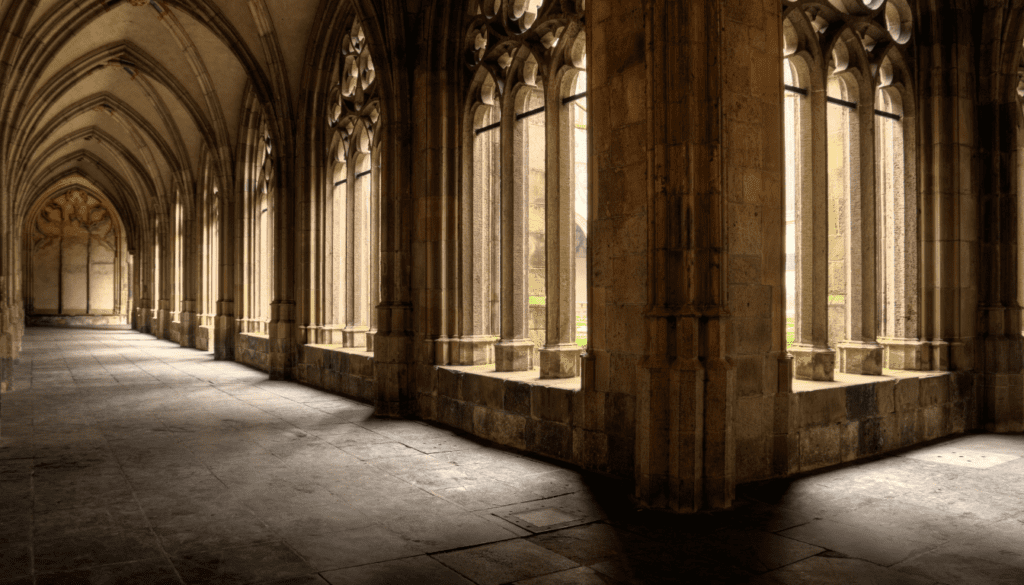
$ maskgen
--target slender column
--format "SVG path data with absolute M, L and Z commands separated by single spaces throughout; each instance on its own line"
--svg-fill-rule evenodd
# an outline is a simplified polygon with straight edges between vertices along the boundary
M 377 320 L 376 307 L 380 301 L 380 207 L 379 174 L 376 170 L 377 166 L 373 158 L 376 153 L 372 152 L 366 155 L 370 157 L 371 174 L 365 178 L 369 185 L 369 215 L 368 220 L 369 235 L 368 266 L 364 266 L 368 272 L 368 293 L 366 305 L 367 324 L 368 328 L 365 344 L 366 350 L 371 353 L 374 349 L 373 338 L 377 331 Z
M 849 192 L 846 232 L 846 337 L 839 347 L 841 370 L 846 373 L 873 375 L 882 374 L 883 348 L 877 341 L 877 250 L 878 242 L 876 227 L 875 108 L 874 91 L 871 85 L 863 83 L 858 100 L 863 105 L 850 115 L 859 117 L 855 136 L 851 137 L 850 146 L 859 156 L 859 164 L 852 166 L 854 177 Z
M 891 266 L 879 269 L 887 279 L 886 288 L 888 292 L 887 304 L 878 310 L 888 312 L 878 341 L 885 349 L 883 366 L 887 368 L 901 370 L 930 370 L 930 353 L 926 343 L 921 340 L 922 306 L 920 279 L 921 268 L 919 251 L 921 238 L 918 226 L 918 200 L 916 126 L 916 117 L 911 113 L 914 105 L 909 99 L 903 99 L 904 107 L 901 120 L 896 128 L 886 128 L 883 142 L 902 150 L 898 161 L 902 166 L 902 177 L 897 176 L 892 182 L 893 196 L 891 203 L 891 217 L 887 218 L 887 233 L 882 236 L 888 246 L 892 246 Z
M 288 141 L 283 145 L 273 163 L 277 165 L 277 179 L 270 203 L 271 216 L 270 220 L 271 238 L 270 261 L 266 263 L 272 267 L 273 283 L 270 322 L 268 327 L 269 347 L 269 374 L 272 379 L 290 379 L 297 356 L 296 345 L 296 305 L 294 300 L 295 280 L 295 252 L 298 236 L 294 230 L 294 213 L 297 185 L 296 175 L 292 171 L 295 167 L 291 159 L 294 155 L 294 146 Z
M 493 363 L 495 338 L 492 328 L 492 298 L 498 294 L 500 285 L 500 268 L 494 260 L 500 257 L 500 243 L 496 246 L 493 240 L 500 229 L 496 222 L 496 205 L 500 205 L 500 182 L 495 180 L 502 173 L 495 156 L 500 153 L 500 144 L 495 145 L 495 137 L 500 137 L 500 129 L 495 129 L 477 136 L 474 128 L 488 126 L 497 115 L 496 107 L 482 104 L 469 111 L 465 118 L 463 136 L 462 176 L 468 178 L 462 183 L 461 220 L 462 230 L 460 311 L 456 312 L 460 320 L 460 336 L 458 342 L 458 364 L 473 365 Z
M 346 313 L 348 317 L 343 334 L 344 347 L 366 347 L 366 334 L 369 330 L 367 309 L 369 301 L 367 297 L 367 281 L 368 277 L 366 263 L 369 233 L 366 228 L 369 210 L 366 201 L 368 194 L 362 192 L 365 179 L 356 179 L 358 166 L 352 160 L 348 166 L 347 213 L 349 222 L 346 252 Z
M 528 225 L 526 189 L 516 189 L 516 185 L 527 185 L 527 178 L 523 176 L 525 167 L 515 155 L 515 150 L 525 139 L 525 126 L 516 122 L 514 96 L 505 96 L 502 106 L 501 131 L 501 169 L 513 169 L 502 173 L 500 183 L 501 213 L 501 323 L 500 340 L 495 346 L 496 371 L 525 371 L 533 367 L 534 344 L 529 340 L 528 321 L 528 266 L 526 262 L 526 254 L 528 238 Z
M 575 341 L 575 202 L 571 168 L 573 157 L 572 131 L 575 125 L 561 102 L 561 84 L 552 83 L 546 90 L 546 206 L 545 236 L 546 252 L 546 305 L 545 346 L 539 351 L 541 378 L 567 378 L 579 375 L 579 357 L 582 351 Z
M 241 246 L 237 245 L 239 218 L 239 212 L 236 206 L 236 198 L 228 194 L 239 191 L 239 187 L 225 183 L 222 179 L 219 183 L 222 189 L 213 197 L 219 197 L 219 214 L 217 218 L 218 254 L 213 260 L 217 262 L 219 266 L 217 273 L 218 280 L 214 292 L 216 300 L 213 347 L 215 360 L 234 360 L 237 330 L 235 299 L 239 298 L 236 286 L 236 267 L 241 261 L 240 253 Z
M 828 345 L 827 299 L 828 295 L 828 184 L 826 116 L 826 96 L 822 81 L 812 75 L 809 80 L 810 86 L 809 95 L 796 122 L 800 126 L 796 134 L 802 142 L 799 152 L 803 178 L 795 201 L 796 293 L 796 323 L 795 340 L 789 351 L 794 357 L 794 374 L 796 378 L 829 381 L 834 379 L 835 353 Z

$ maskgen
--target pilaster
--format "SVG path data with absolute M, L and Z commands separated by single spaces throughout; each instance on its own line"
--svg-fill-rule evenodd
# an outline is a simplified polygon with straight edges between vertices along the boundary
M 295 332 L 295 302 L 276 301 L 271 304 L 271 320 L 268 327 L 269 343 L 269 375 L 272 380 L 281 380 L 290 379 L 297 355 L 297 349 L 294 338 Z
M 235 349 L 237 326 L 234 314 L 234 305 L 232 301 L 221 300 L 217 302 L 217 313 L 214 319 L 214 338 L 213 343 L 214 359 L 221 361 L 231 361 L 235 359 Z

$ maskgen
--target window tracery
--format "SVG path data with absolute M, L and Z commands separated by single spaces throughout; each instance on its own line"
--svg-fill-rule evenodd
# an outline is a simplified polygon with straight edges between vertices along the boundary
M 328 239 L 333 243 L 329 271 L 333 274 L 334 290 L 331 342 L 373 351 L 373 336 L 376 331 L 376 307 L 380 300 L 379 185 L 380 128 L 382 124 L 379 93 L 375 67 L 361 21 L 356 17 L 343 38 L 337 68 L 337 81 L 329 101 L 328 124 L 332 134 L 331 141 L 332 179 L 331 200 L 327 206 L 331 213 Z
M 877 374 L 885 367 L 916 370 L 926 366 L 918 337 L 917 301 L 907 291 L 917 286 L 916 204 L 911 141 L 903 142 L 903 133 L 912 132 L 913 115 L 902 107 L 914 96 L 906 63 L 913 63 L 912 13 L 906 0 L 831 0 L 827 3 L 804 0 L 785 0 L 783 57 L 784 61 L 787 237 L 787 344 L 796 358 L 796 377 L 831 380 L 836 349 L 843 372 Z
M 579 346 L 586 338 L 585 284 L 586 216 L 586 41 L 584 29 L 585 2 L 538 0 L 479 0 L 473 3 L 466 34 L 465 57 L 470 70 L 464 141 L 464 185 L 462 209 L 462 321 L 456 361 L 466 364 L 495 362 L 498 371 L 517 371 L 540 367 L 542 377 L 569 377 L 577 375 Z M 577 266 L 584 267 L 577 279 Z
M 248 159 L 249 168 L 248 175 L 249 187 L 246 191 L 243 209 L 245 230 L 244 263 L 247 269 L 249 286 L 243 287 L 245 314 L 243 320 L 243 332 L 267 334 L 271 316 L 270 305 L 272 301 L 274 272 L 272 216 L 275 202 L 275 152 L 266 113 L 259 112 L 252 131 Z

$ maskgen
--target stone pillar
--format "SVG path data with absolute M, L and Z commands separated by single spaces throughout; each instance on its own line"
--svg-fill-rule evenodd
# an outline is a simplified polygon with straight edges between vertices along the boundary
M 412 161 L 410 111 L 408 101 L 399 100 L 391 115 L 392 123 L 382 141 L 382 168 L 387 170 L 387 174 L 381 177 L 381 265 L 381 303 L 377 306 L 378 330 L 374 339 L 374 385 L 376 393 L 375 413 L 379 416 L 406 417 L 416 413 L 416 394 L 410 369 L 413 358 L 413 312 L 411 278 L 413 273 L 412 258 L 412 239 L 415 225 L 412 185 Z M 396 88 L 396 95 L 412 95 L 406 88 Z
M 347 229 L 345 286 L 347 320 L 343 332 L 343 343 L 345 347 L 360 348 L 366 347 L 369 328 L 369 307 L 368 288 L 369 273 L 367 267 L 367 260 L 370 254 L 367 208 L 362 205 L 362 198 L 367 195 L 360 192 L 356 177 L 358 169 L 353 160 L 348 164 L 347 193 L 347 211 L 348 229 Z
M 830 381 L 834 379 L 835 352 L 828 344 L 828 255 L 821 252 L 828 249 L 828 180 L 826 114 L 826 93 L 823 80 L 809 74 L 808 79 L 809 90 L 808 103 L 802 107 L 802 118 L 813 131 L 804 133 L 804 142 L 799 150 L 802 156 L 803 176 L 795 203 L 796 275 L 796 318 L 795 339 L 789 351 L 793 358 L 794 376 L 799 379 Z
M 873 83 L 861 83 L 857 100 L 861 105 L 853 115 L 858 116 L 857 135 L 850 146 L 857 151 L 859 162 L 852 170 L 858 174 L 855 185 L 850 188 L 846 218 L 846 300 L 845 339 L 839 344 L 840 370 L 846 373 L 873 375 L 881 375 L 884 349 L 877 341 L 877 254 L 879 242 L 876 229 L 877 213 L 875 151 L 875 92 Z
M 287 157 L 294 156 L 294 141 L 282 140 L 277 143 L 285 145 L 280 156 L 272 163 L 277 165 L 277 185 L 273 185 L 271 227 L 271 239 L 272 245 L 270 250 L 273 276 L 272 297 L 268 327 L 269 347 L 269 374 L 271 379 L 278 380 L 290 379 L 298 356 L 297 343 L 295 291 L 296 275 L 296 262 L 295 251 L 296 237 L 293 227 L 297 184 L 296 175 L 289 171 L 295 167 Z
M 500 339 L 494 348 L 497 371 L 525 371 L 534 367 L 533 361 L 534 345 L 529 336 L 528 312 L 529 308 L 527 251 L 528 239 L 528 208 L 526 200 L 527 189 L 518 189 L 516 173 L 521 174 L 521 169 L 515 166 L 516 114 L 514 99 L 504 99 L 502 104 L 501 127 L 501 169 L 515 169 L 515 172 L 501 173 L 500 188 L 502 228 L 501 233 L 501 322 Z
M 219 235 L 219 256 L 215 259 L 219 266 L 218 281 L 215 292 L 217 300 L 213 326 L 213 348 L 215 360 L 231 361 L 235 359 L 236 338 L 238 331 L 236 316 L 235 299 L 239 298 L 235 280 L 236 264 L 241 260 L 237 253 L 236 238 L 238 238 L 239 214 L 235 197 L 230 196 L 230 184 L 222 180 L 220 184 L 224 187 L 214 196 L 220 198 Z
M 567 378 L 579 375 L 581 348 L 575 344 L 576 331 L 575 318 L 575 202 L 573 188 L 563 188 L 563 175 L 572 173 L 567 164 L 572 160 L 572 152 L 565 152 L 573 146 L 565 133 L 572 132 L 574 124 L 563 111 L 561 83 L 546 88 L 546 194 L 546 218 L 545 233 L 546 255 L 546 301 L 545 346 L 539 350 L 540 378 Z
M 493 315 L 493 299 L 500 294 L 500 268 L 494 260 L 500 256 L 500 242 L 494 242 L 499 231 L 497 207 L 500 203 L 500 189 L 494 187 L 499 170 L 495 168 L 494 152 L 495 146 L 494 137 L 500 136 L 500 130 L 493 130 L 478 137 L 475 128 L 489 125 L 499 114 L 496 105 L 482 104 L 467 109 L 463 118 L 461 176 L 473 179 L 462 182 L 462 200 L 459 209 L 462 231 L 461 264 L 457 267 L 461 288 L 460 295 L 450 295 L 459 300 L 458 310 L 453 312 L 459 319 L 459 335 L 451 361 L 460 365 L 480 365 L 494 362 L 494 348 L 497 330 L 492 329 Z M 493 103 L 495 96 L 487 93 L 486 99 Z
M 753 56 L 766 54 L 765 42 L 753 46 L 754 38 L 778 38 L 782 10 L 776 5 L 732 4 L 727 17 L 724 2 L 646 2 L 640 11 L 607 0 L 592 5 L 590 38 L 617 37 L 620 47 L 636 47 L 633 52 L 595 50 L 590 109 L 599 120 L 641 121 L 642 134 L 627 126 L 595 133 L 599 177 L 623 162 L 634 160 L 630 141 L 639 138 L 647 154 L 647 181 L 638 186 L 626 182 L 613 192 L 599 184 L 598 208 L 632 196 L 632 189 L 646 190 L 644 227 L 619 222 L 611 231 L 621 240 L 648 242 L 647 259 L 644 355 L 636 375 L 636 495 L 645 505 L 680 511 L 729 507 L 734 499 L 736 479 L 736 370 L 729 356 L 731 336 L 770 334 L 760 321 L 756 331 L 733 319 L 726 289 L 731 250 L 747 244 L 757 249 L 765 231 L 762 209 L 732 202 L 725 178 L 726 169 L 747 166 L 776 150 L 775 176 L 781 176 L 781 148 L 769 138 L 781 130 L 781 105 L 771 109 L 756 108 L 757 116 L 737 116 L 737 110 L 753 105 L 750 80 L 734 86 L 726 72 L 778 69 L 778 58 L 756 61 Z M 629 338 L 634 326 L 622 312 L 608 316 L 606 328 Z M 770 248 L 781 262 L 781 194 L 779 190 L 774 243 Z M 630 276 L 632 267 L 624 261 L 615 270 Z M 621 282 L 611 290 L 619 295 L 632 288 Z M 594 246 L 601 248 L 602 232 L 594 229 Z M 767 100 L 782 100 L 769 92 Z
M 899 370 L 931 370 L 929 345 L 921 339 L 922 314 L 920 245 L 919 212 L 917 123 L 916 106 L 908 97 L 904 95 L 901 121 L 903 138 L 903 189 L 897 191 L 892 211 L 891 230 L 887 237 L 894 247 L 892 272 L 882 271 L 889 280 L 887 287 L 891 292 L 890 306 L 879 307 L 879 311 L 889 311 L 892 317 L 886 319 L 886 329 L 880 332 L 879 342 L 885 349 L 883 366 L 887 368 Z
M 955 7 L 945 1 L 939 9 L 921 8 L 921 21 L 931 25 L 920 27 L 917 39 L 919 79 L 929 81 L 920 87 L 918 101 L 921 107 L 920 119 L 928 122 L 921 125 L 920 133 L 922 246 L 921 329 L 930 369 L 946 371 L 974 369 L 974 340 L 977 324 L 979 261 L 986 261 L 978 246 L 979 212 L 979 200 L 972 169 L 976 141 L 975 130 L 968 120 L 976 116 L 976 57 L 972 43 L 966 42 L 960 31 L 975 30 L 977 4 L 971 3 Z M 997 39 L 1002 35 L 993 31 L 992 36 Z M 945 26 L 954 21 L 958 26 Z

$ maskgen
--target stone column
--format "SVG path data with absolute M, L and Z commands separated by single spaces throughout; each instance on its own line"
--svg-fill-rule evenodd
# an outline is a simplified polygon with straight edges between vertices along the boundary
M 879 242 L 876 229 L 876 178 L 875 155 L 876 150 L 875 129 L 875 94 L 873 85 L 865 80 L 860 85 L 860 93 L 856 100 L 860 105 L 854 114 L 858 118 L 857 133 L 851 142 L 851 148 L 855 150 L 860 163 L 852 168 L 857 175 L 849 193 L 846 232 L 846 333 L 844 341 L 839 344 L 840 370 L 846 373 L 873 375 L 881 374 L 884 349 L 877 341 L 877 253 Z
M 546 117 L 546 223 L 545 227 L 546 259 L 546 306 L 545 345 L 539 352 L 541 378 L 567 378 L 579 375 L 579 368 L 581 349 L 575 342 L 575 202 L 572 186 L 563 187 L 563 175 L 572 175 L 568 166 L 572 160 L 570 133 L 574 127 L 562 103 L 562 84 L 551 83 L 546 89 L 545 102 Z
M 892 317 L 886 319 L 886 329 L 880 332 L 879 343 L 885 348 L 883 367 L 900 370 L 930 370 L 930 351 L 927 343 L 921 340 L 922 317 L 920 244 L 919 213 L 917 126 L 916 105 L 912 96 L 904 94 L 900 125 L 903 138 L 903 185 L 894 185 L 896 198 L 892 206 L 891 228 L 888 238 L 893 248 L 894 264 L 891 271 L 881 270 L 889 280 L 887 287 L 891 293 L 890 306 L 879 307 L 879 311 L 888 311 Z
M 199 324 L 199 290 L 202 280 L 202 264 L 200 258 L 202 246 L 201 230 L 202 214 L 200 199 L 196 194 L 196 182 L 189 181 L 184 194 L 191 202 L 185 207 L 191 211 L 182 218 L 183 243 L 182 266 L 175 267 L 183 281 L 180 311 L 180 337 L 179 344 L 183 347 L 195 348 L 197 344 L 196 335 Z
M 800 187 L 795 203 L 796 275 L 796 321 L 795 340 L 789 350 L 794 359 L 793 366 L 794 376 L 799 379 L 830 381 L 834 379 L 835 351 L 828 346 L 828 253 L 828 185 L 826 103 L 826 93 L 823 80 L 814 75 L 808 75 L 809 93 L 800 120 L 809 127 L 802 130 L 803 143 L 799 149 L 803 170 Z
M 970 184 L 978 194 L 978 262 L 976 368 L 980 385 L 979 408 L 987 431 L 994 432 L 1024 432 L 1024 339 L 1021 332 L 1021 198 L 1020 155 L 1022 144 L 1020 133 L 1021 106 L 1017 92 L 1022 61 L 1019 38 L 1004 31 L 1020 29 L 1022 16 L 1019 8 L 987 4 L 979 17 L 977 88 L 978 103 L 973 111 L 977 117 L 973 127 L 961 123 L 959 132 L 974 130 L 977 142 L 972 168 L 979 171 Z M 962 310 L 968 314 L 968 303 L 963 303 Z M 1017 24 L 1012 28 L 1007 25 L 1008 21 Z
M 500 136 L 500 129 L 494 129 L 480 136 L 476 135 L 475 128 L 489 125 L 492 118 L 498 112 L 493 93 L 488 92 L 486 96 L 488 104 L 471 105 L 463 117 L 462 140 L 462 196 L 459 208 L 462 230 L 459 273 L 461 289 L 458 317 L 460 326 L 457 353 L 451 360 L 460 365 L 479 365 L 493 362 L 496 337 L 491 329 L 492 315 L 492 296 L 500 289 L 499 266 L 495 266 L 496 249 L 500 250 L 500 243 L 496 246 L 494 240 L 498 232 L 496 207 L 500 204 L 500 189 L 493 188 L 499 169 L 494 168 L 493 137 Z
M 366 265 L 368 254 L 368 242 L 370 235 L 366 229 L 367 211 L 362 204 L 364 194 L 360 193 L 356 177 L 359 170 L 351 156 L 347 168 L 348 172 L 347 185 L 347 218 L 348 224 L 346 249 L 346 271 L 344 276 L 346 300 L 346 311 L 347 319 L 343 333 L 343 343 L 345 347 L 362 348 L 366 346 L 366 337 L 369 329 L 368 320 L 368 312 L 367 283 L 369 276 Z
M 378 416 L 399 417 L 412 415 L 416 409 L 417 391 L 413 384 L 412 372 L 414 331 L 412 294 L 414 221 L 415 199 L 413 192 L 413 131 L 412 88 L 406 86 L 402 76 L 396 76 L 397 81 L 392 89 L 396 98 L 389 109 L 381 114 L 390 121 L 380 143 L 382 176 L 380 186 L 380 254 L 381 301 L 377 308 L 378 330 L 374 338 L 374 388 L 376 395 L 375 412 Z M 399 59 L 390 65 L 398 70 L 413 65 Z
M 291 378 L 294 365 L 297 359 L 296 337 L 295 292 L 296 241 L 298 236 L 293 229 L 297 182 L 292 159 L 295 155 L 295 146 L 292 140 L 282 140 L 278 143 L 284 146 L 272 164 L 277 165 L 277 184 L 273 185 L 271 227 L 271 259 L 273 280 L 270 322 L 268 327 L 269 347 L 269 374 L 271 379 L 280 380 Z
M 213 325 L 213 348 L 215 360 L 231 361 L 235 359 L 236 336 L 238 332 L 236 317 L 236 299 L 240 299 L 236 286 L 236 267 L 241 263 L 240 246 L 236 245 L 239 236 L 240 214 L 237 206 L 238 196 L 232 194 L 240 191 L 242 187 L 233 185 L 222 179 L 218 182 L 222 189 L 213 196 L 220 197 L 220 210 L 218 236 L 220 241 L 218 247 L 219 255 L 215 260 L 219 266 L 216 290 L 216 312 Z
M 506 95 L 503 100 L 500 125 L 501 139 L 501 169 L 514 169 L 514 172 L 502 172 L 500 184 L 501 212 L 501 323 L 500 340 L 495 346 L 496 371 L 524 371 L 532 368 L 534 345 L 529 336 L 528 309 L 528 267 L 526 263 L 528 239 L 528 208 L 525 199 L 527 190 L 517 188 L 517 176 L 522 170 L 516 167 L 515 149 L 517 128 L 515 103 L 514 96 Z

